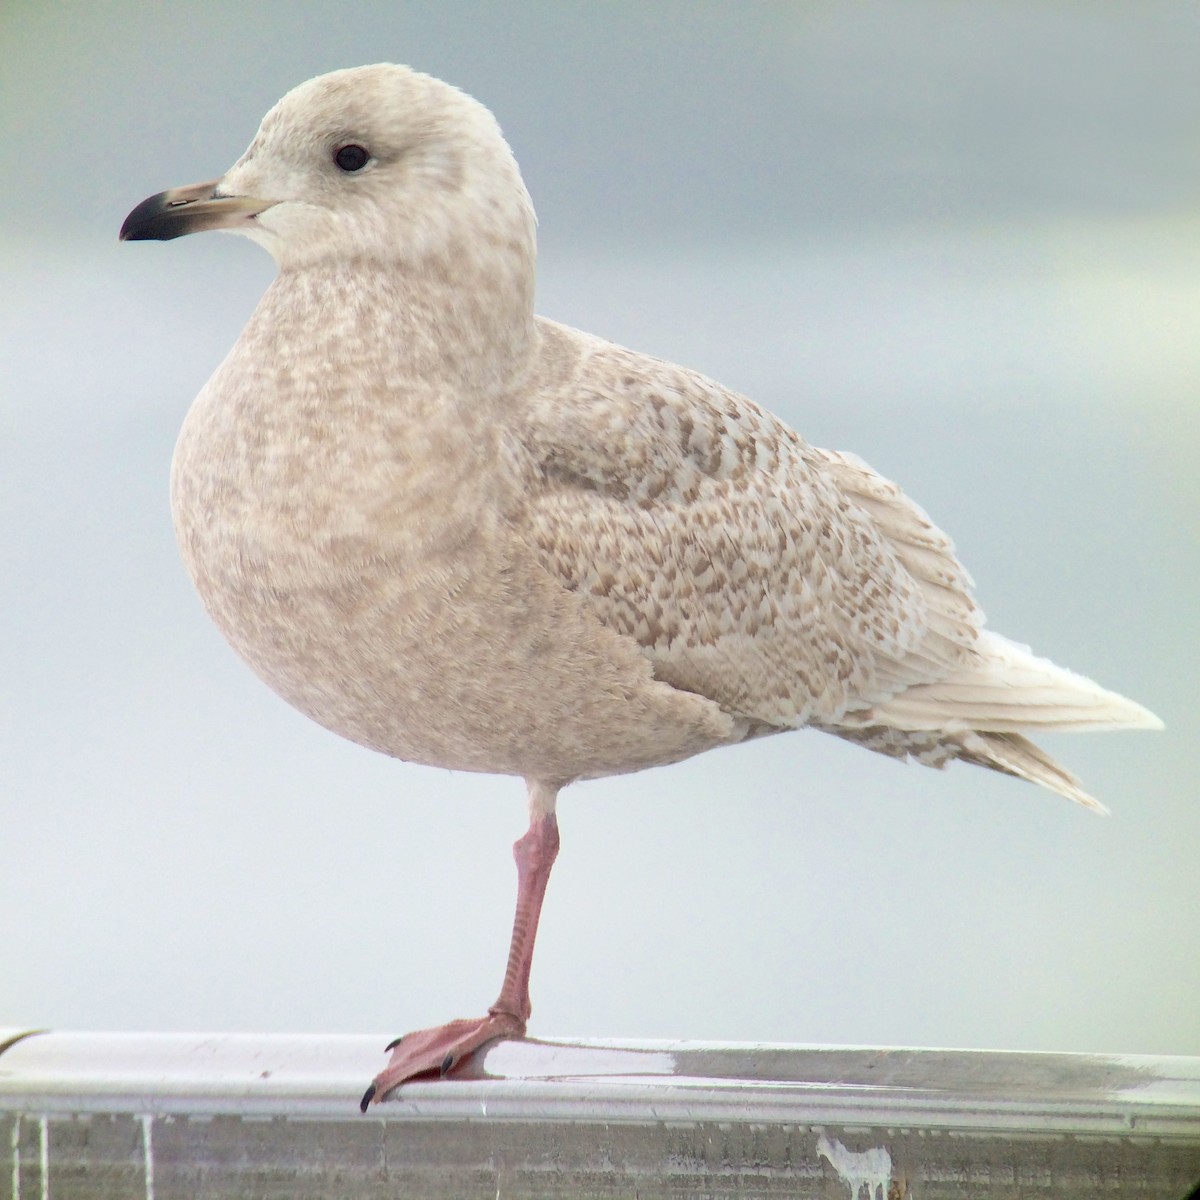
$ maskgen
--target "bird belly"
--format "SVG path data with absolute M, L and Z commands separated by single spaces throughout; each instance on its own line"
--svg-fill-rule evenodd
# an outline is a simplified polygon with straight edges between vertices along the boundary
M 494 513 L 474 506 L 461 521 L 429 510 L 414 518 L 420 498 L 409 496 L 387 540 L 347 519 L 335 527 L 320 524 L 327 504 L 308 505 L 299 493 L 280 503 L 247 500 L 242 490 L 212 480 L 213 453 L 193 454 L 182 438 L 173 475 L 173 508 L 181 554 L 207 611 L 232 647 L 278 695 L 332 732 L 391 756 L 432 765 L 561 781 L 619 773 L 680 759 L 740 736 L 730 718 L 709 701 L 658 682 L 635 645 L 598 625 L 573 596 L 542 571 Z

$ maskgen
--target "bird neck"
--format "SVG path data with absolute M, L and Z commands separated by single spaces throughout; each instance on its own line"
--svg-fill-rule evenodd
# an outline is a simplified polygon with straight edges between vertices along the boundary
M 468 274 L 458 256 L 427 256 L 417 263 L 351 260 L 332 265 L 317 264 L 283 270 L 266 293 L 255 316 L 272 322 L 276 336 L 321 357 L 331 370 L 343 364 L 360 369 L 365 359 L 375 357 L 398 379 L 453 385 L 465 395 L 504 390 L 526 369 L 534 338 L 532 254 L 528 263 L 507 264 L 499 254 L 491 262 L 475 263 Z M 329 322 L 314 323 L 313 313 L 329 314 Z

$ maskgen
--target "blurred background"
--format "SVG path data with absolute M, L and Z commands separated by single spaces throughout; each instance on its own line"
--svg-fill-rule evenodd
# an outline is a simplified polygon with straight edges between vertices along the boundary
M 897 764 L 812 732 L 780 737 L 655 771 L 573 787 L 559 804 L 563 847 L 548 896 L 533 977 L 534 1034 L 1200 1054 L 1200 831 L 1196 728 L 1200 417 L 1200 5 L 1135 3 L 481 3 L 6 2 L 0 9 L 0 690 L 0 1024 L 100 1029 L 397 1032 L 483 1011 L 500 985 L 516 884 L 509 847 L 526 825 L 521 782 L 399 764 L 339 740 L 286 707 L 238 661 L 206 619 L 177 559 L 166 498 L 172 443 L 190 401 L 231 345 L 274 270 L 263 251 L 236 237 L 118 245 L 121 219 L 146 194 L 223 173 L 279 95 L 315 73 L 377 60 L 404 61 L 459 85 L 494 109 L 517 154 L 540 215 L 540 312 L 702 371 L 772 407 L 813 443 L 854 451 L 899 483 L 954 537 L 993 627 L 1155 709 L 1168 731 L 1042 738 L 1113 811 L 1102 819 L 1027 785 L 960 765 L 941 772 Z

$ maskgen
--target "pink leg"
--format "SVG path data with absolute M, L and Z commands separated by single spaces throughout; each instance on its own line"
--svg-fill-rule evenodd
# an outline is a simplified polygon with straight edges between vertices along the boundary
M 444 1076 L 475 1050 L 496 1039 L 523 1037 L 530 1013 L 529 978 L 538 922 L 548 879 L 559 848 L 559 834 L 553 808 L 554 792 L 531 785 L 531 821 L 527 833 L 514 844 L 513 850 L 518 872 L 518 893 L 508 962 L 500 994 L 484 1018 L 456 1020 L 442 1026 L 407 1034 L 391 1044 L 392 1058 L 364 1093 L 360 1108 L 365 1112 L 371 1102 L 379 1102 L 396 1086 L 414 1077 L 438 1071 Z
M 518 873 L 518 893 L 509 956 L 501 991 L 488 1012 L 492 1015 L 508 1014 L 521 1022 L 522 1030 L 531 1013 L 529 982 L 534 947 L 540 914 L 551 870 L 557 856 L 560 843 L 556 815 L 552 812 L 545 815 L 534 815 L 526 834 L 514 844 L 513 851 Z

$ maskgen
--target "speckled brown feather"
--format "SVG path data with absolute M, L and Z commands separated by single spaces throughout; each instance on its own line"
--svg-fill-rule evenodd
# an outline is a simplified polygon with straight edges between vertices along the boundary
M 517 429 L 530 463 L 519 527 L 551 571 L 577 593 L 602 624 L 636 641 L 653 662 L 657 677 L 715 700 L 728 712 L 782 727 L 839 720 L 917 682 L 943 678 L 973 656 L 979 618 L 947 540 L 894 488 L 864 467 L 811 447 L 770 413 L 696 373 L 542 322 L 542 335 L 571 347 L 575 366 L 560 382 L 539 388 L 525 423 Z M 853 487 L 838 486 L 846 473 Z

